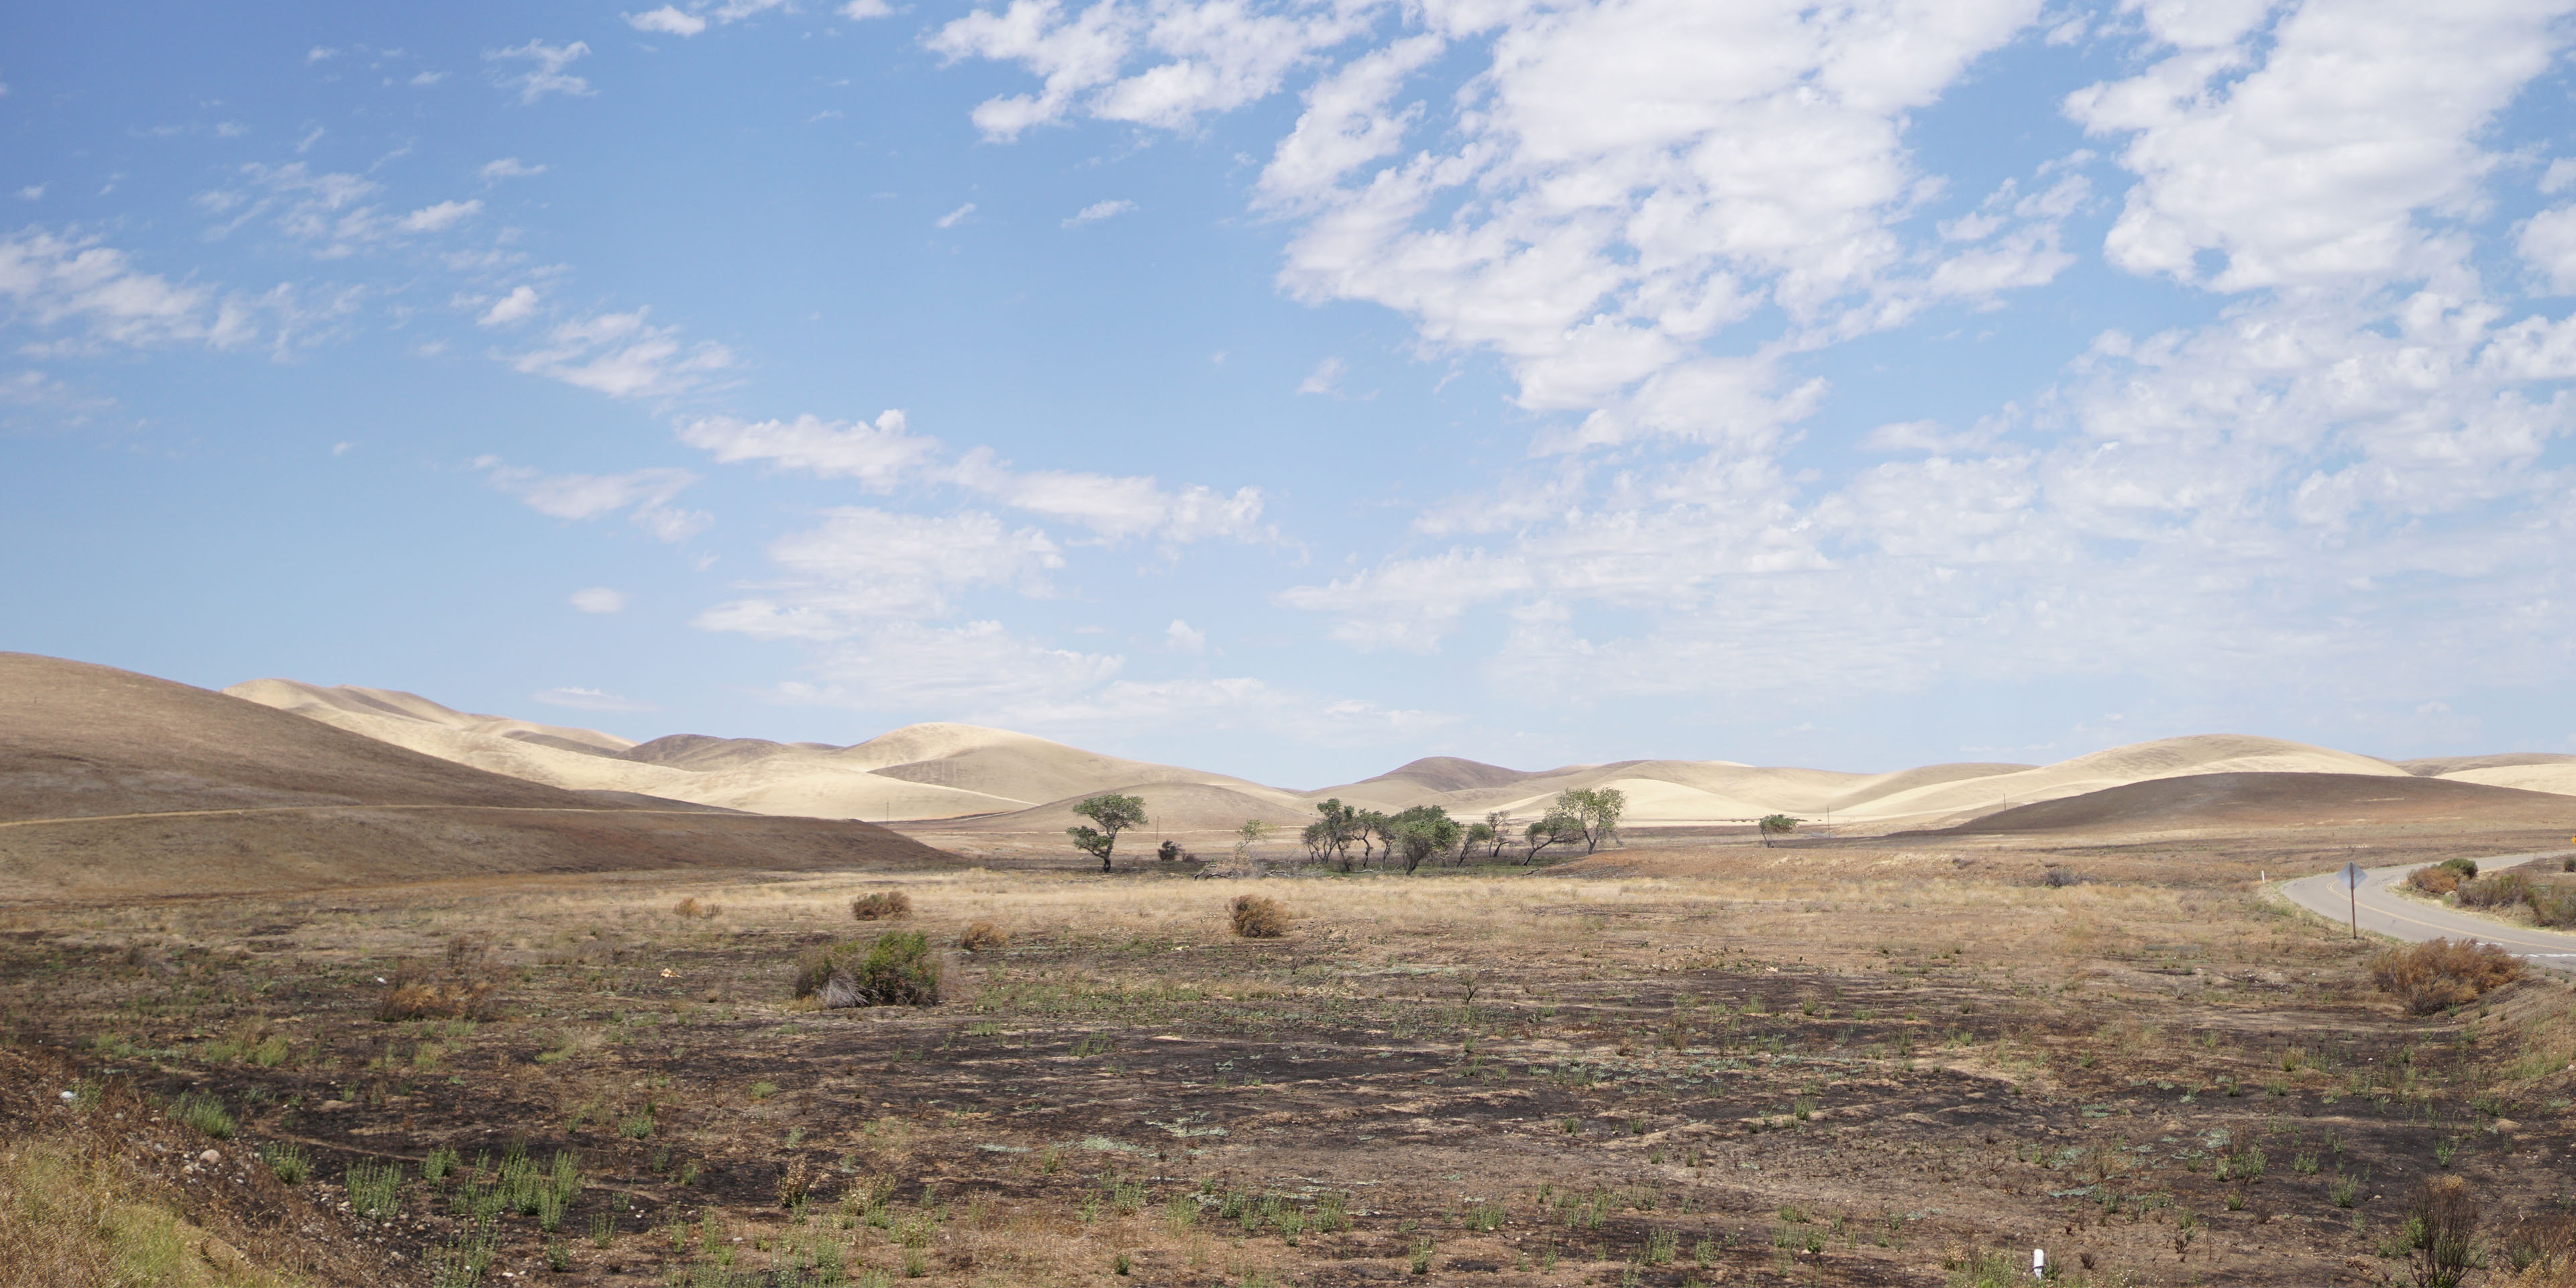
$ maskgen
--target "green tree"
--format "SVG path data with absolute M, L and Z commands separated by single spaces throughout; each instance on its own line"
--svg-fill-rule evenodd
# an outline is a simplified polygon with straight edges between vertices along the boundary
M 1388 839 L 1390 859 L 1400 852 L 1404 860 L 1406 873 L 1411 874 L 1427 859 L 1451 852 L 1459 843 L 1465 829 L 1440 806 L 1422 805 L 1409 808 L 1387 819 L 1385 834 Z
M 1375 857 L 1373 845 L 1383 843 L 1388 858 L 1393 856 L 1394 846 L 1390 816 L 1381 811 L 1365 810 L 1356 812 L 1354 819 L 1357 825 L 1357 837 L 1362 847 L 1362 862 L 1366 863 Z
M 1616 838 L 1617 826 L 1626 806 L 1624 792 L 1614 788 L 1589 789 L 1575 788 L 1560 793 L 1554 812 L 1571 816 L 1577 820 L 1587 853 L 1596 852 L 1600 845 Z
M 1118 832 L 1146 824 L 1145 802 L 1141 798 L 1111 793 L 1088 797 L 1072 808 L 1074 813 L 1092 820 L 1096 826 L 1077 826 L 1066 830 L 1078 849 L 1100 858 L 1103 874 L 1111 871 L 1111 858 Z
M 1758 826 L 1764 845 L 1770 846 L 1774 836 L 1785 836 L 1795 831 L 1799 821 L 1785 814 L 1774 814 L 1760 819 Z
M 1495 825 L 1489 822 L 1481 822 L 1468 825 L 1462 845 L 1465 853 L 1472 854 L 1476 847 L 1494 844 L 1498 839 L 1498 833 Z
M 1359 812 L 1343 803 L 1336 797 L 1318 804 L 1316 808 L 1320 817 L 1316 823 L 1308 827 L 1306 840 L 1319 855 L 1328 850 L 1345 872 L 1349 870 L 1348 848 L 1353 841 L 1363 839 Z
M 1485 819 L 1490 845 L 1490 857 L 1499 861 L 1503 847 L 1510 837 L 1510 817 L 1505 811 L 1490 811 Z
M 1272 829 L 1272 825 L 1264 820 L 1249 818 L 1236 829 L 1237 840 L 1234 847 L 1235 858 L 1239 861 L 1247 858 L 1250 847 L 1265 838 Z
M 1542 851 L 1550 846 L 1573 841 L 1582 837 L 1584 830 L 1581 821 L 1576 815 L 1554 810 L 1529 825 L 1524 834 L 1529 846 L 1528 860 L 1533 862 Z

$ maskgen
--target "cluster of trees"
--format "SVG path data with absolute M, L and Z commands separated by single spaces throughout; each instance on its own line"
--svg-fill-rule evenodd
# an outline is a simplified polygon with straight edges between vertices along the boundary
M 1336 798 L 1317 804 L 1318 819 L 1304 828 L 1300 837 L 1314 861 L 1332 863 L 1347 873 L 1359 866 L 1401 867 L 1410 874 L 1425 863 L 1445 860 L 1458 865 L 1480 853 L 1499 862 L 1516 839 L 1524 847 L 1520 859 L 1528 863 L 1553 846 L 1581 844 L 1587 854 L 1615 840 L 1626 801 L 1618 788 L 1565 790 L 1542 816 L 1513 834 L 1514 821 L 1501 811 L 1488 813 L 1482 822 L 1462 823 L 1437 805 L 1419 805 L 1393 813 L 1353 808 Z M 1112 855 L 1119 833 L 1147 824 L 1145 802 L 1139 797 L 1108 793 L 1085 798 L 1073 810 L 1092 823 L 1066 829 L 1076 848 L 1100 859 L 1103 873 L 1112 871 Z M 1237 858 L 1268 833 L 1270 825 L 1255 819 L 1238 828 Z M 1165 841 L 1166 859 L 1178 855 L 1177 843 Z
M 1480 851 L 1498 861 L 1516 838 L 1525 845 L 1522 861 L 1531 861 L 1551 846 L 1581 843 L 1587 854 L 1616 839 L 1618 822 L 1625 809 L 1624 793 L 1615 788 L 1566 790 L 1541 818 L 1528 824 L 1515 839 L 1512 820 L 1501 811 L 1489 813 L 1482 822 L 1464 823 L 1450 817 L 1442 806 L 1420 805 L 1394 813 L 1353 808 L 1336 798 L 1317 804 L 1319 819 L 1303 828 L 1300 838 L 1316 861 L 1334 864 L 1346 872 L 1365 865 L 1391 866 L 1399 860 L 1408 874 L 1426 862 L 1445 858 L 1460 865 Z

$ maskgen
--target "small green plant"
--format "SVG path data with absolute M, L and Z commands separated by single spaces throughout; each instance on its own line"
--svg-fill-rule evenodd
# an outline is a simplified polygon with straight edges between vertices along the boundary
M 1114 1255 L 1112 1262 L 1112 1269 L 1114 1274 L 1121 1277 L 1128 1276 L 1132 1270 L 1132 1263 L 1128 1254 L 1121 1252 Z
M 1677 1255 L 1678 1235 L 1670 1230 L 1657 1230 L 1649 1236 L 1641 1252 L 1640 1258 L 1643 1265 L 1650 1267 L 1658 1267 L 1671 1264 Z
M 261 1145 L 258 1154 L 278 1180 L 290 1186 L 302 1184 L 310 1175 L 309 1160 L 301 1149 L 291 1144 L 275 1143 Z
M 567 1246 L 558 1239 L 550 1239 L 545 1243 L 544 1254 L 548 1269 L 556 1273 L 562 1273 L 570 1270 L 572 1262 L 571 1254 Z
M 2454 1160 L 2459 1150 L 2459 1140 L 2455 1137 L 2447 1137 L 2436 1141 L 2434 1148 L 2434 1155 L 2438 1166 L 2448 1168 Z
M 904 1278 L 922 1278 L 928 1274 L 929 1266 L 926 1249 L 914 1247 L 905 1249 L 902 1260 L 902 1270 Z
M 1434 1254 L 1434 1244 L 1428 1237 L 1415 1241 L 1410 1250 L 1408 1261 L 1410 1272 L 1418 1277 L 1429 1274 Z
M 399 1211 L 399 1188 L 403 1170 L 395 1163 L 362 1160 L 350 1166 L 344 1176 L 343 1183 L 351 1206 L 359 1216 L 371 1220 L 388 1220 Z
M 421 1174 L 424 1181 L 433 1184 L 439 1183 L 457 1171 L 459 1164 L 459 1155 L 451 1148 L 442 1146 L 429 1150 L 421 1162 Z
M 230 1139 L 236 1132 L 236 1123 L 220 1100 L 212 1096 L 191 1092 L 182 1095 L 171 1104 L 170 1114 L 192 1128 L 218 1139 Z
M 776 1083 L 765 1080 L 754 1081 L 749 1090 L 750 1098 L 756 1102 L 764 1101 L 777 1093 L 779 1089 Z
M 594 1212 L 590 1222 L 590 1240 L 594 1247 L 605 1249 L 613 1244 L 615 1232 L 614 1221 L 608 1212 Z
M 942 978 L 939 959 L 932 953 L 926 934 L 915 931 L 891 931 L 866 944 L 854 939 L 808 955 L 800 962 L 794 981 L 794 995 L 799 998 L 816 997 L 826 1008 L 899 1005 L 928 1006 L 940 1001 Z
M 2351 1209 L 2357 1206 L 2360 1184 L 2358 1179 L 2338 1172 L 2328 1183 L 2327 1190 L 2330 1201 L 2339 1208 Z

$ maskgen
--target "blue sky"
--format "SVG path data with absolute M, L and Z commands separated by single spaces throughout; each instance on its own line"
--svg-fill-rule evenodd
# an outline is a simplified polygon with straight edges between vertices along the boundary
M 1189 0 L 827 5 L 721 0 L 663 5 L 60 7 L 0 17 L 0 643 L 217 685 L 265 675 L 411 689 L 457 706 L 615 729 L 855 741 L 911 720 L 966 719 L 1297 786 L 1349 779 L 1436 752 L 1518 766 L 1662 755 L 1869 769 L 1955 759 L 2046 760 L 2176 732 L 2258 732 L 2391 755 L 2576 747 L 2568 380 L 2576 375 L 2576 147 L 2569 146 L 2568 3 L 1789 3 Z

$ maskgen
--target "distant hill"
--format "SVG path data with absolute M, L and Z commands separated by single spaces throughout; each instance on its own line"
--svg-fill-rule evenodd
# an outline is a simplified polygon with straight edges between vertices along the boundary
M 2250 734 L 2193 735 L 2131 744 L 2044 765 L 1985 762 L 1939 764 L 1874 773 L 1753 765 L 1724 760 L 1643 759 L 1522 771 L 1455 756 L 1425 757 L 1369 779 L 1305 791 L 1268 787 L 1229 775 L 1121 758 L 1005 730 L 950 723 L 909 725 L 847 747 L 680 733 L 637 745 L 603 733 L 458 712 L 410 693 L 261 680 L 227 691 L 413 750 L 567 789 L 641 794 L 772 815 L 939 823 L 983 833 L 1042 834 L 1070 824 L 1068 804 L 1108 790 L 1147 798 L 1155 832 L 1229 829 L 1249 817 L 1302 826 L 1324 798 L 1385 812 L 1434 803 L 1467 820 L 1500 812 L 1518 826 L 1538 818 L 1568 788 L 1615 788 L 1627 795 L 1629 826 L 1745 825 L 1774 812 L 1868 832 L 1945 827 L 2003 811 L 2142 782 L 2222 774 L 2316 774 L 2458 782 L 2576 795 L 2576 757 L 2521 753 L 2398 762 Z
M 522 872 L 697 867 L 811 868 L 943 866 L 952 857 L 876 826 L 717 812 L 647 796 L 587 795 L 438 758 L 239 698 L 110 668 L 19 653 L 0 653 L 0 898 L 120 897 L 156 893 L 190 894 Z
M 2455 822 L 2488 826 L 2576 826 L 2576 798 L 2425 777 L 2291 772 L 2229 772 L 2143 781 L 1992 813 L 1966 823 L 1919 835 L 1995 835 L 2097 831 L 2142 832 L 2220 827 L 2277 827 Z

